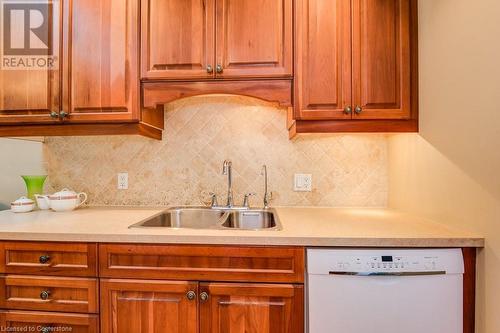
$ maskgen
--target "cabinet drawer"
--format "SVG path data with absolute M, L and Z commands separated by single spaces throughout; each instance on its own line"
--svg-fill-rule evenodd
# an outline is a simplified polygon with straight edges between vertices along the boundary
M 44 312 L 10 311 L 0 311 L 0 324 L 2 331 L 11 332 L 60 332 L 83 333 L 98 333 L 98 317 L 94 315 L 68 314 Z
M 149 245 L 99 244 L 100 277 L 129 278 L 166 279 L 191 280 L 275 282 L 304 283 L 304 249 L 300 247 L 248 247 L 226 246 Z
M 97 279 L 77 278 L 63 278 L 9 275 L 0 278 L 0 307 L 8 309 L 51 311 L 91 313 L 98 313 L 98 294 Z
M 0 273 L 17 274 L 52 275 L 83 277 L 93 277 L 97 276 L 97 244 L 75 243 L 55 243 L 33 242 L 0 242 Z

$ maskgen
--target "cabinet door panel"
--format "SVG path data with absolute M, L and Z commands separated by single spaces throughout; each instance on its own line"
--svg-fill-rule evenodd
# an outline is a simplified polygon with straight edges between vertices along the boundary
M 215 0 L 148 0 L 142 2 L 142 77 L 152 79 L 157 78 L 168 79 L 212 78 L 214 73 L 206 70 L 208 66 L 214 67 L 214 60 L 215 52 L 214 47 L 215 33 L 214 28 Z
M 223 67 L 223 73 L 217 73 L 217 77 L 286 77 L 292 75 L 293 44 L 292 39 L 292 0 L 218 0 L 217 5 L 217 63 Z
M 53 68 L 42 68 L 36 69 L 29 64 L 25 67 L 19 64 L 22 59 L 31 58 L 35 56 L 14 55 L 2 57 L 2 61 L 12 64 L 0 67 L 0 124 L 19 123 L 49 123 L 59 121 L 50 117 L 50 112 L 59 112 L 61 106 L 60 93 L 61 68 L 60 53 L 60 32 L 61 6 L 56 2 L 48 8 L 49 17 L 43 19 L 48 19 L 48 28 L 45 32 L 37 31 L 38 36 L 47 41 L 47 47 L 52 50 L 52 54 L 55 58 Z
M 344 113 L 344 108 L 351 105 L 351 9 L 350 0 L 334 0 L 330 1 L 312 0 L 297 0 L 296 5 L 297 39 L 296 95 L 299 103 L 298 119 L 351 119 L 351 113 Z
M 129 120 L 138 119 L 138 94 L 139 84 L 138 80 L 139 24 L 138 12 L 139 0 L 88 0 L 84 1 L 68 1 L 65 7 L 65 53 L 64 58 L 65 62 L 64 73 L 65 82 L 63 88 L 63 107 L 65 111 L 70 113 L 70 121 L 98 121 Z
M 362 107 L 362 113 L 355 114 L 355 118 L 368 119 L 402 119 L 410 117 L 410 24 L 410 0 L 353 0 L 353 74 L 354 102 L 356 106 Z
M 208 293 L 208 301 L 201 301 L 200 314 L 201 320 L 200 325 L 201 333 L 221 333 L 225 332 L 238 333 L 304 333 L 303 308 L 303 287 L 291 285 L 243 284 L 208 283 L 200 284 L 200 292 Z
M 186 296 L 189 291 L 193 291 L 197 294 L 198 285 L 194 282 L 137 280 L 116 280 L 102 279 L 101 284 L 101 333 L 161 333 L 166 332 L 193 333 L 198 332 L 198 305 L 197 298 L 190 300 Z

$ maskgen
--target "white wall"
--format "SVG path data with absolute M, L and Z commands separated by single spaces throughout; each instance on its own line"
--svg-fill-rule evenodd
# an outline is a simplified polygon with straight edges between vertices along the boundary
M 423 215 L 453 226 L 469 230 L 486 237 L 486 248 L 480 251 L 478 263 L 477 314 L 477 333 L 500 333 L 500 190 L 500 0 L 419 0 L 420 104 L 420 135 L 397 135 L 389 138 L 389 206 Z
M 35 141 L 8 139 L 0 138 L 0 210 L 9 208 L 9 203 L 21 196 L 26 194 L 26 188 L 20 175 L 32 175 L 45 174 L 45 170 L 43 160 L 42 147 L 43 143 Z

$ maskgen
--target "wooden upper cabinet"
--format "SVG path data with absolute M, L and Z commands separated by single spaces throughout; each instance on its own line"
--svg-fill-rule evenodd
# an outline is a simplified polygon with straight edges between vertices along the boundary
M 290 126 L 290 132 L 292 136 L 297 133 L 326 132 L 401 132 L 418 131 L 417 89 L 416 85 L 418 81 L 416 44 L 417 24 L 417 0 L 295 0 L 296 36 L 295 102 L 294 119 Z
M 39 29 L 37 33 L 43 45 L 37 45 L 37 48 L 46 48 L 47 53 L 27 56 L 22 53 L 30 52 L 31 40 L 24 40 L 23 46 L 28 49 L 17 48 L 20 45 L 13 45 L 13 54 L 2 56 L 2 61 L 8 64 L 0 66 L 0 124 L 37 123 L 51 123 L 59 119 L 50 117 L 51 112 L 58 112 L 61 104 L 60 95 L 61 66 L 60 55 L 61 48 L 60 39 L 60 30 L 61 8 L 55 1 L 49 8 L 50 13 L 47 24 L 47 29 L 42 33 Z M 43 66 L 38 69 L 31 65 L 23 66 L 18 63 L 23 59 L 48 56 L 55 56 L 54 66 L 50 68 Z M 23 43 L 22 37 L 10 39 L 11 43 Z M 9 42 L 5 41 L 4 49 Z M 46 53 L 42 49 L 40 53 Z M 39 64 L 43 65 L 43 61 Z
M 200 333 L 238 332 L 257 333 L 304 333 L 303 310 L 303 287 L 291 285 L 243 284 L 212 283 L 201 283 L 200 288 Z M 202 297 L 205 292 L 206 300 Z
M 353 107 L 361 107 L 361 113 L 354 112 L 354 118 L 369 119 L 404 119 L 410 117 L 411 70 L 410 57 L 410 0 L 353 0 Z
M 65 1 L 64 14 L 64 61 L 63 76 L 65 80 L 63 86 L 63 111 L 70 113 L 68 121 L 109 121 L 138 120 L 139 106 L 139 0 L 87 0 L 83 1 Z
M 217 24 L 216 31 L 217 59 L 216 71 L 218 77 L 288 77 L 292 75 L 293 52 L 292 0 L 217 0 Z M 217 70 L 217 66 L 221 66 L 222 72 Z
M 296 56 L 297 61 L 296 72 L 296 96 L 298 104 L 297 113 L 297 119 L 350 119 L 352 113 L 347 113 L 343 110 L 351 104 L 351 0 L 333 0 L 329 1 L 315 0 L 296 0 L 296 31 L 297 35 Z
M 133 280 L 113 280 L 101 279 L 101 333 L 161 333 L 166 332 L 198 333 L 198 284 L 194 282 L 169 281 Z M 194 298 L 188 297 L 189 292 L 193 293 Z
M 215 24 L 214 20 L 215 10 L 215 0 L 142 0 L 141 4 L 142 38 L 141 46 L 142 50 L 142 78 L 149 79 L 161 78 L 166 79 L 185 79 L 210 78 L 214 76 L 215 37 Z
M 142 66 L 141 75 L 143 79 L 165 79 L 180 80 L 221 78 L 284 77 L 291 77 L 293 64 L 293 15 L 292 0 L 144 0 L 142 4 L 141 16 L 142 28 Z

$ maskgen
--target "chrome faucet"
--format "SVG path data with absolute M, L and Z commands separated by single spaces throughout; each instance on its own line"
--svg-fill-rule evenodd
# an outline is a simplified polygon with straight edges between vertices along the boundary
M 263 201 L 264 205 L 264 209 L 270 208 L 269 207 L 269 203 L 268 184 L 268 179 L 267 166 L 265 165 L 263 165 L 261 175 L 263 175 L 265 179 L 264 182 L 264 197 Z
M 214 192 L 209 193 L 211 197 L 211 202 L 210 206 L 212 209 L 235 210 L 246 210 L 250 209 L 250 197 L 257 195 L 254 193 L 248 193 L 244 195 L 243 202 L 241 206 L 235 206 L 232 185 L 232 162 L 229 160 L 225 160 L 223 164 L 223 175 L 227 175 L 228 181 L 227 197 L 227 201 L 225 206 L 220 206 L 217 200 L 217 196 Z M 265 209 L 269 208 L 269 201 L 271 197 L 270 193 L 268 193 L 268 180 L 267 169 L 266 165 L 263 165 L 262 173 L 261 174 L 265 176 L 265 183 L 264 206 Z
M 227 175 L 228 177 L 228 187 L 227 198 L 227 202 L 226 206 L 231 209 L 234 205 L 233 195 L 232 184 L 232 162 L 229 160 L 225 160 L 223 164 L 223 175 Z

